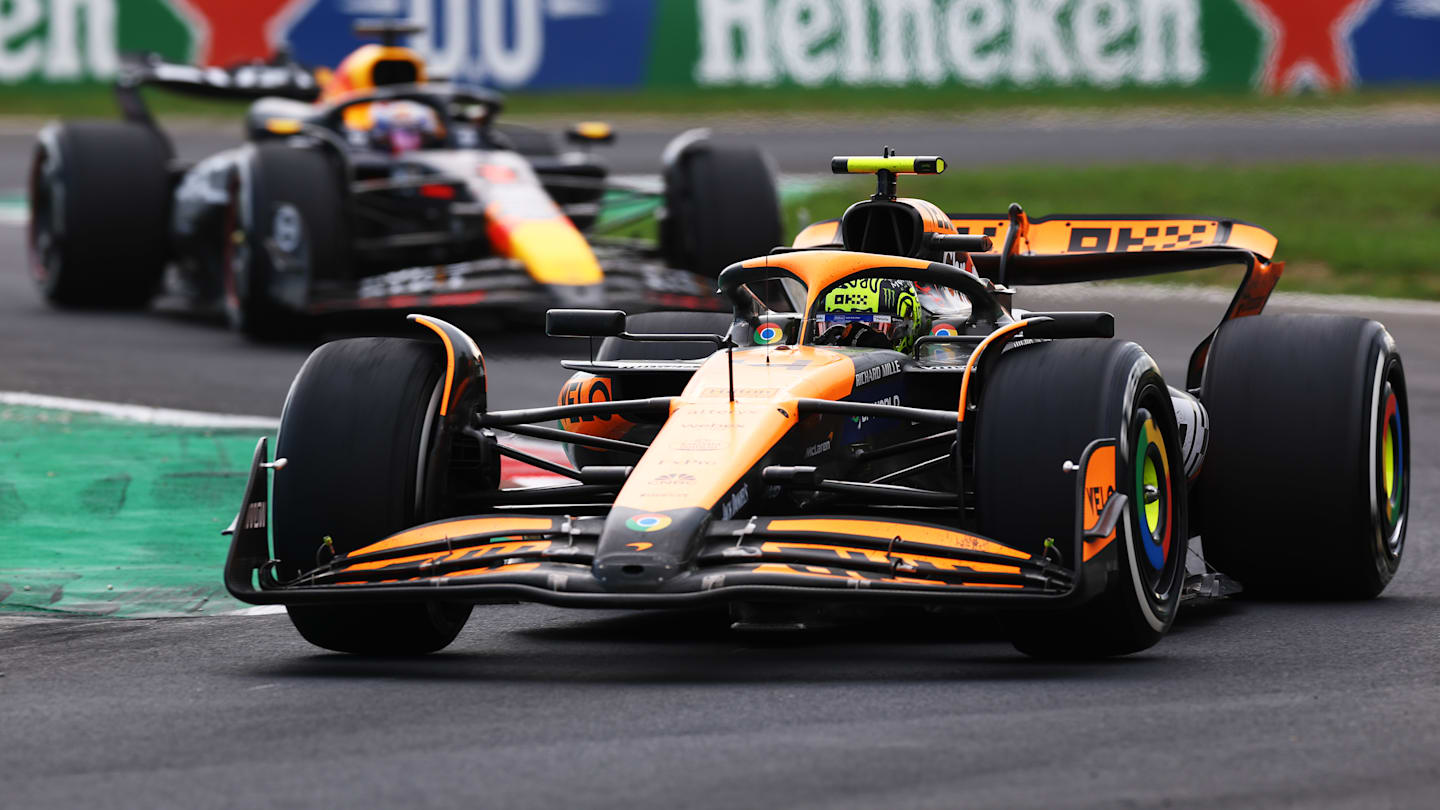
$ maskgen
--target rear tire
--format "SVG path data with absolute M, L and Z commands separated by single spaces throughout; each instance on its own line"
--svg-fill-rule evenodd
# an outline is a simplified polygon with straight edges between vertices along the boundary
M 1400 565 L 1407 521 L 1410 462 L 1408 410 L 1404 370 L 1393 340 L 1381 324 L 1367 319 L 1326 315 L 1267 315 L 1240 319 L 1223 325 L 1210 348 L 1201 394 L 1211 422 L 1210 444 L 1198 483 L 1204 551 L 1209 562 L 1238 581 L 1251 595 L 1317 598 L 1372 598 L 1384 590 Z
M 169 146 L 156 132 L 136 124 L 99 122 L 51 126 L 42 132 L 33 157 L 28 189 L 31 211 L 28 239 L 33 274 L 44 296 L 52 304 L 65 307 L 139 308 L 148 305 L 159 289 L 169 252 L 168 218 L 170 209 Z
M 322 538 L 332 537 L 335 552 L 348 553 L 430 518 L 421 507 L 429 482 L 423 477 L 444 371 L 438 348 L 417 340 L 360 338 L 327 343 L 312 353 L 292 384 L 282 416 L 276 454 L 289 462 L 274 478 L 274 549 L 282 578 L 290 579 L 314 567 L 320 559 Z M 301 635 L 317 646 L 342 652 L 377 655 L 421 654 L 441 649 L 454 640 L 470 614 L 470 605 L 431 603 L 288 607 L 290 618 Z
M 1026 655 L 1048 658 L 1089 658 L 1129 654 L 1155 645 L 1169 629 L 1178 609 L 1185 576 L 1187 497 L 1175 418 L 1169 392 L 1153 361 L 1138 345 L 1121 341 L 1076 339 L 1018 347 L 1007 352 L 998 363 L 980 398 L 975 454 L 976 506 L 980 533 L 1033 554 L 1043 553 L 1044 538 L 1054 538 L 1063 565 L 1077 570 L 1082 563 L 1071 558 L 1076 528 L 1076 479 L 1061 468 L 1065 461 L 1078 462 L 1089 443 L 1098 438 L 1117 438 L 1116 483 L 1130 501 L 1113 545 L 1115 562 L 1102 592 L 1080 607 L 1062 612 L 1012 612 L 1003 618 L 1014 645 Z M 1147 510 L 1144 485 L 1154 484 L 1157 498 Z
M 734 262 L 765 255 L 782 241 L 782 221 L 775 179 L 764 153 L 753 147 L 720 146 L 703 140 L 689 144 L 665 170 L 665 207 L 659 223 L 661 251 L 668 264 L 713 278 Z
M 309 302 L 314 279 L 340 279 L 348 272 L 349 241 L 341 179 L 330 159 L 322 152 L 272 144 L 260 144 L 250 158 L 248 177 L 239 178 L 234 186 L 223 232 L 222 261 L 225 312 L 232 328 L 257 340 L 281 340 L 304 336 L 308 319 L 302 308 Z

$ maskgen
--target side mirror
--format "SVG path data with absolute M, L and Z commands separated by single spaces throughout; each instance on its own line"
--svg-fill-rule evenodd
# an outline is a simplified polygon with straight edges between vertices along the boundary
M 1024 337 L 1040 339 L 1091 338 L 1113 338 L 1115 320 L 1113 314 L 1106 312 L 1033 312 L 1025 314 L 1025 318 L 1044 317 L 1051 320 L 1024 327 Z
M 609 337 L 623 335 L 626 329 L 626 313 L 620 310 L 555 309 L 549 309 L 546 314 L 546 334 L 555 337 Z
M 582 145 L 605 144 L 612 143 L 615 139 L 614 131 L 610 124 L 603 122 L 580 122 L 566 130 L 565 135 L 569 142 Z

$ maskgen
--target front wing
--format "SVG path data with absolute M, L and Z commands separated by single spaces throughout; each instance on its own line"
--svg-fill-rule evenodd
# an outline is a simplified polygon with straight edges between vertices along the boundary
M 286 583 L 277 580 L 268 537 L 266 440 L 259 441 L 244 504 L 235 522 L 225 578 L 230 594 L 253 605 L 434 600 L 480 602 L 514 599 L 575 607 L 680 607 L 711 602 L 812 600 L 825 602 L 964 603 L 1058 608 L 1086 600 L 1103 588 L 1107 568 L 1112 567 L 1127 496 L 1114 492 L 1112 465 L 1107 498 L 1096 500 L 1090 462 L 1097 449 L 1113 448 L 1113 443 L 1098 440 L 1084 453 L 1077 478 L 1077 529 L 1071 549 L 1074 568 L 1063 566 L 1058 551 L 1035 556 L 973 533 L 933 524 L 879 517 L 825 516 L 763 517 L 711 522 L 689 569 L 651 590 L 618 590 L 605 586 L 590 571 L 604 518 L 503 513 L 447 519 L 408 529 L 348 554 L 321 558 L 321 565 Z

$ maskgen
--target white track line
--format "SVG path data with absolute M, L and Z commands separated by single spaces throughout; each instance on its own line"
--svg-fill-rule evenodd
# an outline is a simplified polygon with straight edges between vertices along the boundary
M 211 413 L 45 395 L 26 392 L 0 391 L 0 405 L 20 406 L 100 415 L 135 423 L 188 428 L 222 428 L 270 430 L 278 429 L 279 419 L 260 416 Z
M 100 415 L 135 423 L 165 426 L 194 428 L 278 430 L 280 422 L 277 418 L 250 415 L 226 414 L 163 408 L 123 403 L 44 395 L 28 392 L 0 391 L 0 405 L 27 407 Z M 563 457 L 562 445 L 554 442 L 513 435 L 505 435 L 502 443 L 560 462 Z

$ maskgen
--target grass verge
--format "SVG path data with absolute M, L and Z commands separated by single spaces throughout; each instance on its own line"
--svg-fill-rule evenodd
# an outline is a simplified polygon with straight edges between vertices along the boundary
M 1003 211 L 1016 200 L 1034 217 L 1052 213 L 1169 213 L 1229 217 L 1248 221 L 1272 231 L 1279 239 L 1277 257 L 1287 262 L 1280 290 L 1440 299 L 1440 164 L 1416 162 L 1353 162 L 1267 166 L 1175 165 L 969 169 L 955 167 L 940 177 L 906 177 L 901 180 L 901 193 L 926 198 L 949 211 Z M 787 205 L 787 225 L 793 230 L 801 219 L 815 220 L 838 216 L 848 204 L 874 191 L 869 179 L 822 190 Z M 1162 277 L 1156 280 L 1234 286 L 1239 279 L 1233 271 L 1222 269 Z

